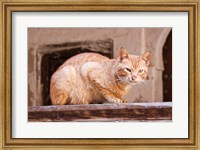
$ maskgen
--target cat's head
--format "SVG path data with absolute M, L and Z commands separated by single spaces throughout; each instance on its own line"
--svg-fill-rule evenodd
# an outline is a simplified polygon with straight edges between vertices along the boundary
M 147 51 L 143 54 L 141 56 L 131 55 L 127 52 L 127 50 L 122 47 L 121 47 L 118 53 L 118 57 L 116 66 L 115 71 L 116 76 L 118 81 L 120 81 L 124 83 L 130 83 L 135 84 L 147 78 L 148 72 L 148 67 L 150 63 L 151 56 L 151 52 L 149 51 Z

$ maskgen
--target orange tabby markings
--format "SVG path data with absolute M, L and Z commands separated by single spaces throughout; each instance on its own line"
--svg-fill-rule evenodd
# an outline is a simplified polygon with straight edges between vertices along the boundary
M 59 68 L 51 77 L 50 90 L 50 95 L 52 104 L 56 105 L 75 104 L 80 104 L 101 103 L 105 102 L 114 103 L 124 103 L 128 102 L 122 98 L 127 93 L 131 86 L 141 81 L 147 77 L 148 71 L 148 66 L 150 62 L 151 52 L 147 52 L 140 56 L 131 55 L 123 48 L 119 50 L 118 59 L 109 59 L 99 54 L 93 53 L 85 53 L 77 55 L 73 57 L 68 60 L 62 65 Z

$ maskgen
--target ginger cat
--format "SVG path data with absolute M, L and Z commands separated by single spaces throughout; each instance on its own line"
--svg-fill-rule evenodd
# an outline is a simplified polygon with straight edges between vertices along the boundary
M 110 59 L 99 54 L 93 53 L 85 53 L 79 54 L 69 59 L 62 65 L 58 69 L 52 76 L 50 86 L 50 93 L 51 101 L 53 105 L 78 104 L 103 103 L 105 102 L 114 103 L 125 103 L 127 102 L 123 97 L 128 91 L 131 86 L 147 78 L 148 70 L 148 66 L 150 62 L 151 54 L 150 50 L 139 56 L 131 55 L 122 47 L 119 51 L 117 59 Z

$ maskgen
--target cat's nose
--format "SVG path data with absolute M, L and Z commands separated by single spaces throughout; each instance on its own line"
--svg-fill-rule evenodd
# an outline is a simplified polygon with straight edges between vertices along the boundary
M 136 75 L 132 75 L 132 79 L 133 81 L 136 80 L 137 76 Z

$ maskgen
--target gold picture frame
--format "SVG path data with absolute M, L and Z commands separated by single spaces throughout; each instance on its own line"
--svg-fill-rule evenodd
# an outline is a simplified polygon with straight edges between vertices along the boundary
M 4 0 L 0 2 L 1 13 L 0 32 L 1 34 L 0 39 L 0 64 L 1 68 L 0 70 L 1 77 L 0 81 L 1 85 L 0 102 L 0 109 L 1 111 L 0 116 L 1 120 L 0 137 L 1 149 L 43 149 L 47 148 L 56 149 L 92 149 L 96 148 L 111 149 L 140 149 L 144 150 L 151 149 L 175 149 L 173 150 L 182 149 L 200 149 L 200 130 L 199 125 L 200 123 L 198 117 L 200 117 L 199 104 L 199 86 L 200 78 L 199 74 L 200 70 L 200 45 L 199 47 L 200 39 L 200 0 L 184 0 L 180 1 L 174 0 L 166 1 L 168 0 L 143 0 L 139 1 L 133 0 L 125 0 L 121 1 L 109 0 L 110 1 L 103 0 L 98 2 L 91 0 L 85 0 L 81 1 L 75 0 L 74 1 L 68 0 L 47 0 L 43 1 L 39 0 Z M 189 20 L 189 107 L 189 132 L 189 138 L 185 139 L 33 139 L 29 138 L 25 139 L 21 138 L 19 139 L 12 138 L 11 134 L 12 130 L 12 119 L 11 112 L 12 104 L 11 100 L 12 96 L 11 83 L 11 62 L 12 56 L 11 52 L 12 44 L 11 46 L 12 22 L 11 23 L 12 16 L 12 12 L 27 12 L 25 11 L 40 12 L 44 12 L 51 11 L 55 12 L 62 11 L 89 11 L 87 12 L 96 11 L 136 11 L 141 12 L 145 11 L 156 12 L 162 11 L 163 12 L 188 12 Z

